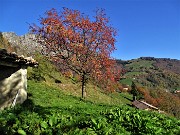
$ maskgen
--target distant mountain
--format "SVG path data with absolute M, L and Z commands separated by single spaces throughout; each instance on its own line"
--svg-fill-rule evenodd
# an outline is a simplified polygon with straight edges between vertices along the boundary
M 142 86 L 144 86 L 150 88 L 161 88 L 172 92 L 178 89 L 180 89 L 180 60 L 174 59 L 164 58 L 144 57 L 140 57 L 140 58 L 127 61 L 117 60 L 117 62 L 121 65 L 122 65 L 126 72 L 123 76 L 121 80 L 121 83 L 131 85 L 132 81 L 133 81 L 137 83 Z

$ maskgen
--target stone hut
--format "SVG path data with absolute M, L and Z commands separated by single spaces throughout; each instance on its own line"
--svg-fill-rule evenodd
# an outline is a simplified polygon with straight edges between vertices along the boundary
M 26 93 L 27 87 L 27 67 L 29 66 L 34 67 L 38 66 L 38 64 L 35 60 L 30 57 L 24 58 L 23 56 L 19 56 L 15 53 L 9 53 L 4 49 L 0 49 L 0 108 L 1 110 L 7 107 L 12 107 L 17 103 L 23 103 L 27 98 L 27 91 Z

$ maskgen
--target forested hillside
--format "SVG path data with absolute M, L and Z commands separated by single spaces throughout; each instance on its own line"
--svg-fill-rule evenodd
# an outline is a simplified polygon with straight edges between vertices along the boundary
M 123 79 L 120 81 L 130 85 L 132 81 L 134 81 L 140 85 L 150 88 L 161 88 L 166 90 L 172 92 L 179 89 L 180 87 L 180 60 L 164 58 L 144 57 L 140 57 L 142 58 L 126 61 L 120 61 L 119 59 L 118 63 L 121 64 L 126 72 L 123 76 L 124 79 Z
M 139 99 L 142 99 L 158 107 L 166 112 L 176 116 L 176 117 L 180 117 L 180 97 L 178 92 L 177 92 L 180 88 L 180 60 L 165 58 L 144 57 L 140 57 L 142 58 L 126 61 L 117 60 L 118 63 L 123 67 L 125 72 L 122 77 L 120 81 L 120 83 L 128 85 L 131 89 L 132 82 L 136 84 L 137 90 L 139 94 Z

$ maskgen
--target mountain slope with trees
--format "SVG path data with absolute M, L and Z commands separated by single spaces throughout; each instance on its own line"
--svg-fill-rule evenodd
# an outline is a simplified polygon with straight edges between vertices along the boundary
M 142 86 L 150 88 L 161 88 L 166 90 L 172 92 L 180 88 L 180 60 L 165 58 L 144 57 L 140 57 L 142 58 L 127 61 L 123 61 L 117 60 L 118 63 L 123 66 L 123 67 L 126 72 L 123 76 L 121 82 L 124 83 L 131 85 L 131 82 L 134 81 Z
M 180 97 L 178 92 L 177 92 L 180 88 L 180 60 L 165 58 L 144 57 L 140 57 L 142 58 L 125 61 L 117 60 L 118 63 L 123 67 L 126 72 L 123 75 L 120 81 L 121 84 L 127 85 L 130 89 L 130 90 L 134 88 L 134 84 L 136 87 L 136 92 L 134 96 L 138 97 L 138 100 L 144 100 L 149 103 L 168 113 L 177 117 L 180 117 Z M 132 93 L 131 90 L 130 93 Z

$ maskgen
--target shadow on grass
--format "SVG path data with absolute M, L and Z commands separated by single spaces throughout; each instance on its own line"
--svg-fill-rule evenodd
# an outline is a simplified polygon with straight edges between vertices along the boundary
M 123 95 L 119 95 L 122 97 L 132 102 L 133 100 Z
M 95 104 L 91 101 L 85 100 L 87 99 L 82 99 L 82 98 L 71 95 L 69 95 L 68 94 L 67 99 L 75 100 L 77 102 L 71 102 L 73 103 L 71 106 L 71 104 L 64 106 L 63 104 L 59 106 L 43 106 L 35 104 L 35 103 L 32 98 L 34 96 L 30 93 L 28 94 L 28 99 L 22 104 L 20 105 L 16 105 L 14 109 L 13 107 L 13 113 L 17 115 L 26 114 L 36 113 L 38 116 L 44 119 L 46 119 L 48 115 L 49 116 L 53 115 L 55 113 L 65 114 L 76 115 L 81 115 L 88 112 L 89 114 L 89 111 L 87 107 L 87 105 L 91 106 Z M 96 104 L 97 106 L 102 107 L 110 108 L 114 106 L 115 105 L 109 105 L 98 103 L 100 104 Z M 131 101 L 130 99 L 125 96 L 120 95 L 123 97 Z M 83 105 L 85 105 L 84 109 L 83 106 Z
M 24 101 L 24 103 L 20 105 L 16 105 L 13 109 L 13 113 L 17 115 L 25 113 L 25 114 L 28 113 L 26 114 L 31 113 L 36 113 L 42 118 L 46 118 L 48 114 L 49 115 L 52 115 L 52 109 L 57 110 L 61 108 L 55 107 L 50 108 L 52 107 L 44 107 L 39 105 L 35 105 L 33 101 L 30 99 L 26 99 L 28 100 Z
M 45 107 L 38 105 L 35 104 L 32 99 L 31 100 L 30 98 L 25 101 L 24 102 L 24 103 L 20 105 L 16 105 L 13 109 L 13 113 L 17 115 L 24 113 L 37 113 L 40 117 L 44 119 L 45 118 L 47 118 L 47 116 L 50 116 L 54 114 L 54 112 L 63 114 L 67 113 L 67 112 L 71 114 L 76 114 L 80 108 L 81 110 L 82 108 L 77 107 L 79 106 L 74 107 L 70 106 L 64 107 L 66 106 L 53 106 Z M 73 96 L 70 97 L 80 101 L 82 104 L 82 102 L 90 104 L 94 104 L 91 102 L 89 102 L 85 100 L 83 100 L 80 98 Z M 82 112 L 82 115 L 84 110 L 82 110 L 81 114 Z

